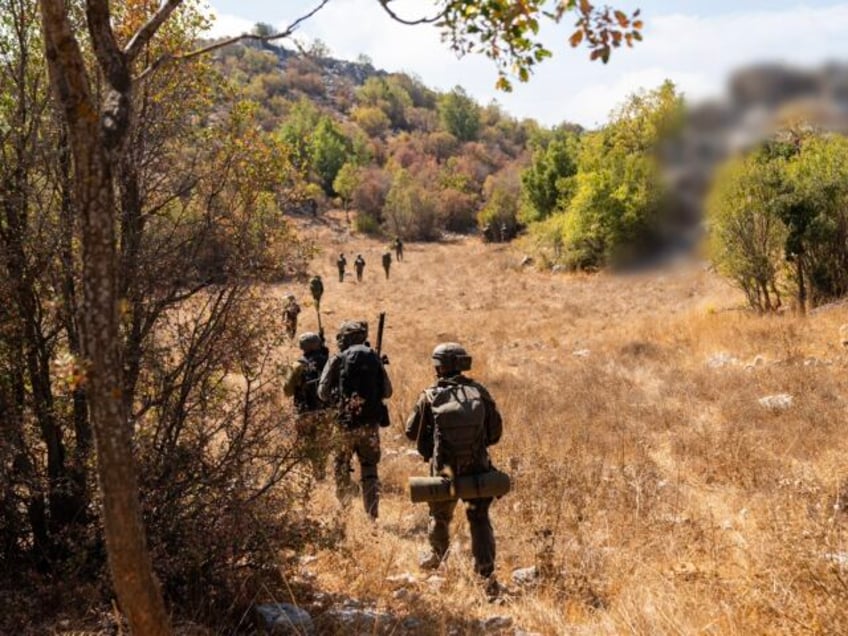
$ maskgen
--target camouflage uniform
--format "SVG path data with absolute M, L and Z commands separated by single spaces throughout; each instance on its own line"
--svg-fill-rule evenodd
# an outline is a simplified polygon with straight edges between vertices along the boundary
M 336 495 L 340 501 L 345 502 L 354 494 L 355 488 L 351 481 L 351 459 L 356 455 L 360 465 L 360 476 L 364 509 L 374 519 L 378 518 L 379 506 L 379 483 L 377 466 L 381 458 L 379 430 L 380 421 L 358 422 L 354 428 L 345 423 L 340 392 L 342 366 L 344 361 L 343 354 L 348 348 L 364 344 L 367 348 L 367 324 L 358 322 L 348 321 L 343 324 L 337 337 L 340 352 L 331 357 L 325 367 L 318 386 L 318 396 L 325 402 L 338 404 L 340 408 L 336 419 L 334 447 L 336 453 L 334 463 L 334 473 L 336 481 Z M 393 391 L 391 383 L 384 367 L 379 364 L 383 375 L 382 386 L 382 399 L 390 398 Z
M 403 261 L 403 252 L 404 246 L 403 241 L 397 236 L 394 242 L 395 257 L 398 262 Z
M 338 270 L 339 278 L 339 282 L 343 282 L 344 278 L 345 270 L 347 262 L 345 257 L 343 253 L 338 255 L 339 256 L 336 262 Z
M 331 413 L 327 409 L 327 405 L 318 398 L 317 390 L 319 377 L 329 357 L 329 352 L 317 334 L 308 332 L 301 335 L 299 342 L 303 355 L 292 370 L 283 387 L 285 395 L 293 398 L 297 414 L 295 426 L 305 458 L 310 462 L 316 480 L 323 480 L 326 473 L 326 464 L 329 447 L 332 441 Z
M 294 295 L 290 294 L 287 297 L 287 302 L 283 310 L 286 333 L 290 340 L 294 340 L 297 330 L 298 316 L 301 311 L 300 305 L 296 302 Z
M 486 472 L 492 468 L 487 447 L 497 443 L 502 436 L 502 419 L 493 399 L 483 386 L 462 374 L 447 356 L 434 357 L 449 346 L 448 351 L 460 351 L 468 360 L 470 368 L 470 359 L 461 347 L 452 343 L 445 343 L 436 348 L 433 354 L 438 376 L 437 382 L 422 393 L 406 423 L 405 432 L 407 438 L 417 443 L 417 449 L 423 458 L 429 461 L 432 475 L 450 475 L 461 476 Z M 463 454 L 464 459 L 459 462 L 460 449 L 451 449 L 439 443 L 440 432 L 436 430 L 432 408 L 433 401 L 437 394 L 450 388 L 463 386 L 470 387 L 481 396 L 485 411 L 482 438 L 470 441 Z M 465 500 L 467 519 L 469 523 L 475 568 L 476 572 L 483 577 L 491 577 L 494 571 L 496 548 L 494 535 L 489 516 L 491 498 Z M 445 557 L 449 547 L 449 529 L 457 501 L 429 502 L 430 516 L 428 535 L 432 553 L 421 562 L 422 567 L 435 568 Z
M 310 292 L 316 304 L 319 305 L 324 291 L 323 284 L 322 280 L 320 276 L 316 274 L 310 281 Z
M 362 281 L 362 277 L 365 265 L 365 261 L 361 254 L 358 254 L 354 262 L 354 266 L 358 283 Z
M 392 260 L 391 252 L 387 250 L 383 253 L 382 258 L 382 264 L 385 274 L 386 279 L 390 278 L 389 277 L 390 268 Z

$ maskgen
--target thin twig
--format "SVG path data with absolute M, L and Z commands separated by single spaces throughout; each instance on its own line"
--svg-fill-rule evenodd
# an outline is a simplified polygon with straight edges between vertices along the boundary
M 331 0 L 322 0 L 315 8 L 297 19 L 282 31 L 275 34 L 264 36 L 246 33 L 226 39 L 210 45 L 182 54 L 165 54 L 159 57 L 136 78 L 137 82 L 143 80 L 162 66 L 172 61 L 186 61 L 243 40 L 252 40 L 266 42 L 290 37 L 302 22 L 312 17 Z

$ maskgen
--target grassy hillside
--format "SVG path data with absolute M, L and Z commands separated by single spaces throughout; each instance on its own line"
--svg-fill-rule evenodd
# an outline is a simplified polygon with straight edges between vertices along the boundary
M 358 503 L 340 510 L 329 483 L 320 486 L 310 510 L 345 532 L 339 548 L 313 550 L 302 569 L 304 588 L 291 581 L 295 595 L 329 631 L 357 632 L 329 610 L 355 599 L 383 614 L 375 633 L 645 633 L 838 633 L 846 626 L 844 468 L 847 358 L 838 341 L 838 326 L 848 320 L 848 310 L 839 306 L 802 320 L 791 316 L 757 317 L 739 309 L 745 300 L 718 277 L 695 263 L 640 276 L 560 276 L 519 267 L 520 253 L 468 239 L 407 247 L 405 263 L 395 263 L 388 282 L 378 266 L 382 245 L 322 224 L 303 228 L 325 248 L 313 267 L 325 278 L 325 322 L 330 336 L 343 318 L 367 318 L 375 326 L 378 310 L 388 312 L 386 343 L 395 393 L 389 404 L 394 424 L 383 432 L 383 500 L 379 524 L 372 529 Z M 473 376 L 490 388 L 505 417 L 505 436 L 493 452 L 496 464 L 512 473 L 516 489 L 492 507 L 498 544 L 497 575 L 510 589 L 502 605 L 487 604 L 471 572 L 468 527 L 460 507 L 453 526 L 456 550 L 433 581 L 417 570 L 418 551 L 426 546 L 426 506 L 409 504 L 405 491 L 406 477 L 426 471 L 402 436 L 402 424 L 419 391 L 433 380 L 428 354 L 442 340 L 460 340 L 474 356 Z M 334 262 L 337 251 L 366 257 L 365 280 L 338 283 Z M 510 580 L 513 569 L 536 565 L 541 576 L 527 587 Z M 789 409 L 766 408 L 757 400 L 780 392 L 793 396 Z M 314 328 L 314 310 L 305 308 L 301 328 Z M 310 297 L 305 287 L 295 287 L 299 299 Z M 415 580 L 391 579 L 408 572 Z M 317 598 L 302 589 L 322 590 Z M 500 615 L 502 622 L 479 622 Z

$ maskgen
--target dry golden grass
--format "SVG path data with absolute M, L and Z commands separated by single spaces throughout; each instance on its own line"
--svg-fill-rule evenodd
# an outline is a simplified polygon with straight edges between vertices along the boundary
M 358 504 L 339 511 L 329 484 L 320 486 L 311 512 L 341 518 L 347 533 L 339 551 L 316 549 L 314 585 L 337 598 L 355 597 L 397 617 L 418 616 L 424 623 L 415 633 L 474 633 L 482 630 L 475 621 L 498 613 L 514 619 L 506 634 L 519 629 L 545 634 L 848 633 L 848 481 L 843 485 L 848 439 L 845 432 L 848 359 L 839 344 L 839 326 L 848 321 L 848 308 L 839 307 L 807 317 L 758 317 L 740 310 L 744 299 L 714 274 L 693 264 L 649 275 L 554 275 L 516 267 L 521 255 L 503 246 L 486 246 L 475 240 L 407 246 L 405 263 L 394 263 L 389 282 L 378 265 L 383 245 L 322 226 L 303 230 L 320 240 L 325 250 L 313 265 L 325 280 L 325 325 L 330 336 L 343 318 L 367 318 L 374 329 L 379 310 L 389 314 L 385 343 L 396 393 L 389 403 L 394 425 L 383 431 L 383 494 L 380 523 L 373 529 Z M 460 547 L 438 574 L 446 579 L 439 590 L 431 589 L 417 569 L 417 554 L 426 544 L 426 506 L 410 504 L 405 493 L 406 477 L 426 470 L 402 438 L 402 423 L 420 390 L 433 380 L 428 353 L 443 339 L 463 342 L 474 356 L 473 376 L 490 388 L 505 418 L 505 436 L 493 450 L 494 461 L 513 475 L 515 490 L 492 507 L 498 546 L 497 574 L 511 590 L 503 606 L 487 604 L 471 572 L 467 525 L 460 507 L 452 530 Z M 334 262 L 338 251 L 366 257 L 365 281 L 338 283 Z M 535 587 L 523 590 L 509 580 L 513 568 L 537 565 L 544 575 Z M 759 405 L 758 398 L 779 392 L 794 396 L 791 408 L 776 412 Z M 387 578 L 408 571 L 418 580 L 399 595 Z M 300 329 L 315 327 L 315 311 L 305 306 Z M 379 633 L 408 633 L 397 623 L 377 627 Z M 300 300 L 310 298 L 306 286 L 294 286 Z

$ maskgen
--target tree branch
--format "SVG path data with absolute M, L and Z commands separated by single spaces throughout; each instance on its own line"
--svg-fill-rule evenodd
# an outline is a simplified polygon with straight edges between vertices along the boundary
M 266 36 L 244 33 L 183 54 L 166 54 L 158 58 L 137 77 L 137 81 L 141 81 L 165 64 L 175 61 L 186 61 L 243 40 L 252 40 L 264 42 L 290 37 L 301 24 L 313 16 L 331 0 L 322 0 L 316 7 L 293 22 L 282 31 L 278 33 Z
M 401 17 L 390 8 L 389 3 L 393 0 L 379 0 L 379 4 L 388 15 L 395 21 L 402 24 L 412 26 L 423 24 L 432 24 L 445 17 L 448 11 L 448 8 L 446 8 L 434 16 L 421 18 L 414 20 L 409 20 Z
M 183 0 L 166 0 L 157 11 L 132 37 L 124 49 L 124 52 L 129 62 L 132 62 L 161 26 L 170 16 L 177 7 L 181 4 Z
M 86 0 L 86 13 L 88 28 L 94 51 L 100 67 L 107 79 L 111 87 L 121 93 L 126 93 L 132 84 L 125 57 L 115 39 L 112 27 L 108 0 Z

